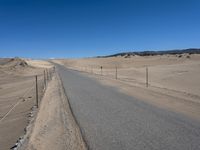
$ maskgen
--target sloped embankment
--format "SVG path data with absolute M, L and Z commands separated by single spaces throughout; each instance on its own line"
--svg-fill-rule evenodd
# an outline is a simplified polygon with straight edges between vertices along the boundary
M 71 112 L 69 104 L 62 87 L 62 84 L 58 76 L 59 75 L 56 75 L 49 84 L 41 103 L 39 110 L 39 111 L 34 122 L 28 130 L 27 134 L 25 137 L 25 141 L 23 145 L 20 149 L 23 150 L 45 150 L 49 149 L 62 150 L 85 150 L 86 146 L 81 135 L 80 129 L 79 128 Z

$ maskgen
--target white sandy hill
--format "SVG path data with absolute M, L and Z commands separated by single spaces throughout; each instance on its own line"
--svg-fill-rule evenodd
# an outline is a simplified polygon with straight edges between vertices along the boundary
M 44 68 L 52 68 L 53 66 L 50 62 L 43 60 L 38 60 L 26 59 L 26 61 L 28 64 L 29 65 L 33 67 Z

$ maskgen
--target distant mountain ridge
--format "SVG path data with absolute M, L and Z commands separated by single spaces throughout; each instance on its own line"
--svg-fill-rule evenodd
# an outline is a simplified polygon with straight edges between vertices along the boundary
M 136 55 L 143 56 L 150 56 L 159 55 L 172 54 L 170 55 L 181 54 L 185 53 L 192 54 L 200 54 L 200 48 L 188 48 L 190 49 L 185 49 L 173 50 L 157 51 L 149 51 L 133 52 L 135 51 L 131 52 L 124 52 L 111 55 L 105 56 L 98 56 L 98 58 L 114 57 L 121 56 L 132 56 Z

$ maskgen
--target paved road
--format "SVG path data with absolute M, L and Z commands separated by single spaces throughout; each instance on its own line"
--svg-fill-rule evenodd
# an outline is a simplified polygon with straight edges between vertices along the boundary
M 119 92 L 117 89 L 99 84 L 95 79 L 90 78 L 85 75 L 75 71 L 70 70 L 58 65 L 57 69 L 61 77 L 74 114 L 81 128 L 84 137 L 88 145 L 89 149 L 94 150 L 200 150 L 200 124 L 181 115 L 160 109 L 129 96 Z

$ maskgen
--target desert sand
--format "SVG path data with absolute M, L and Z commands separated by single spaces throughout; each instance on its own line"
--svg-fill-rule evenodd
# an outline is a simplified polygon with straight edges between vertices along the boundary
M 0 140 L 1 150 L 8 149 L 14 146 L 19 137 L 23 137 L 23 141 L 22 150 L 27 149 L 86 149 L 86 146 L 81 135 L 79 128 L 71 112 L 68 101 L 63 90 L 62 84 L 58 75 L 54 76 L 52 81 L 48 85 L 46 92 L 44 93 L 44 69 L 53 67 L 53 65 L 47 61 L 43 60 L 34 60 L 15 58 L 13 59 L 0 59 Z M 56 63 L 66 66 L 67 68 L 79 71 L 86 75 L 96 79 L 100 84 L 104 84 L 117 88 L 121 92 L 128 94 L 138 99 L 157 106 L 161 108 L 170 110 L 187 116 L 200 121 L 200 55 L 192 54 L 184 54 L 180 55 L 144 56 L 119 57 L 99 58 L 69 59 L 64 59 L 50 60 Z M 33 112 L 36 104 L 35 91 L 35 75 L 38 75 L 39 83 L 39 96 L 42 100 L 39 108 L 34 114 Z M 148 67 L 148 86 L 146 88 L 146 68 Z M 117 80 L 116 77 L 116 67 L 117 69 Z
M 46 150 L 50 149 L 57 150 L 83 150 L 87 149 L 81 135 L 80 130 L 75 121 L 72 115 L 69 105 L 68 101 L 62 88 L 62 84 L 60 80 L 58 75 L 55 75 L 48 85 L 48 87 L 42 100 L 40 108 L 36 118 L 32 125 L 30 125 L 29 129 L 26 136 L 24 144 L 19 148 L 22 150 Z
M 88 75 L 97 79 L 100 83 L 105 84 L 112 86 L 117 87 L 120 91 L 133 96 L 162 108 L 169 109 L 176 112 L 181 113 L 190 117 L 200 120 L 200 55 L 196 54 L 182 54 L 180 55 L 168 55 L 146 56 L 136 56 L 125 57 L 117 56 L 119 57 L 97 58 L 71 59 L 64 59 L 54 60 L 54 62 L 64 65 L 68 68 L 84 72 Z M 146 67 L 148 67 L 148 87 L 146 87 Z M 116 66 L 117 68 L 117 81 L 116 78 Z M 101 71 L 101 65 L 102 67 L 102 74 Z
M 0 59 L 0 136 L 0 150 L 5 150 L 9 149 L 14 146 L 17 140 L 25 133 L 25 129 L 28 124 L 31 113 L 33 107 L 36 103 L 35 96 L 35 75 L 38 75 L 39 98 L 41 98 L 43 93 L 43 82 L 44 84 L 43 75 L 43 69 L 41 68 L 30 66 L 25 60 L 18 58 L 11 59 Z
M 25 61 L 26 61 L 28 65 L 39 68 L 51 68 L 54 66 L 52 64 L 47 61 L 43 60 L 37 60 L 29 59 L 25 59 Z
M 83 150 L 87 148 L 84 142 L 79 128 L 71 112 L 69 104 L 64 92 L 59 76 L 54 74 L 53 79 L 49 81 L 46 88 L 44 88 L 44 70 L 52 70 L 53 65 L 47 61 L 41 60 L 35 60 L 16 58 L 10 59 L 0 59 L 0 136 L 0 150 L 14 149 L 29 150 L 39 150 L 56 149 Z M 35 75 L 38 75 L 39 108 L 36 107 L 36 98 Z

